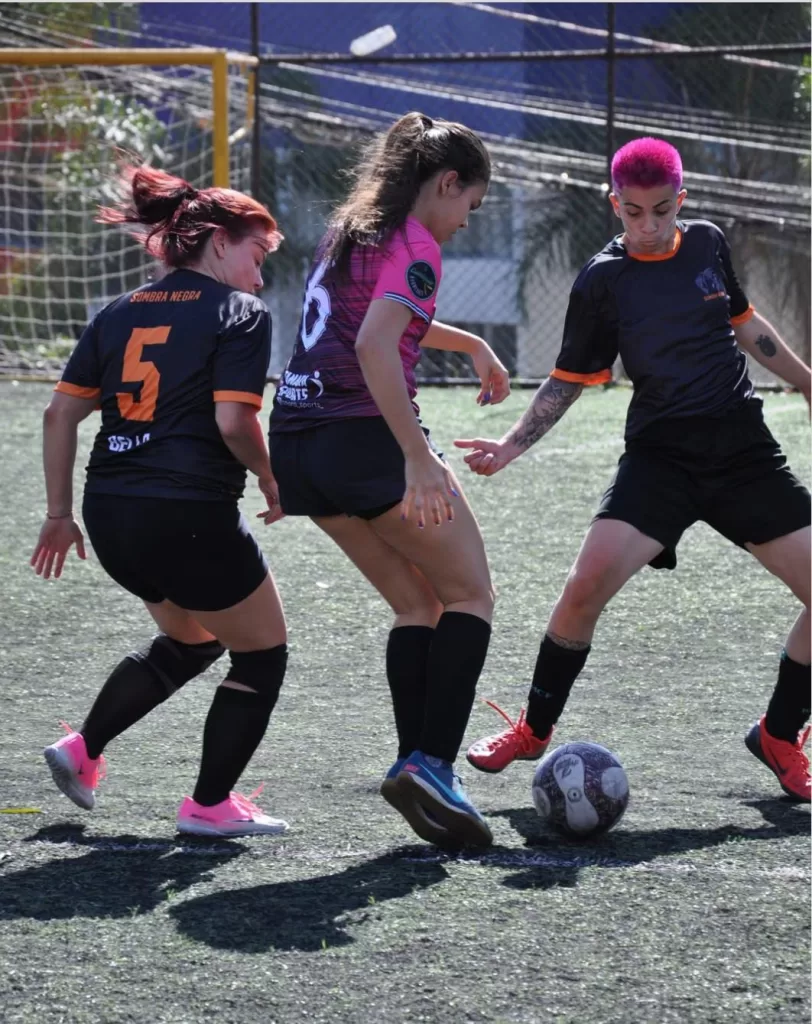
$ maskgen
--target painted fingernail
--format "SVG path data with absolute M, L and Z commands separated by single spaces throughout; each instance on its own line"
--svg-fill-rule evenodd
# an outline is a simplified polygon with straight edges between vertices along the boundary
M 451 494 L 455 497 L 459 497 L 459 493 L 453 488 L 451 490 Z
M 406 520 L 406 518 L 405 514 L 401 514 L 401 520 L 404 521 Z
M 482 404 L 486 404 L 490 402 L 491 397 L 490 393 L 486 393 L 483 397 L 482 402 Z

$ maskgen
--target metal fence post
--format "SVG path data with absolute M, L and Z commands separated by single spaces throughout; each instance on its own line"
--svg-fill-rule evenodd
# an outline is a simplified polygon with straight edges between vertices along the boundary
M 607 70 L 606 89 L 607 93 L 606 100 L 606 180 L 611 190 L 611 163 L 615 148 L 615 94 L 616 90 L 615 19 L 616 12 L 614 3 L 607 3 L 607 35 L 606 56 Z M 614 234 L 614 214 L 607 197 L 606 215 L 607 231 L 609 238 Z
M 257 58 L 257 64 L 253 70 L 254 80 L 252 120 L 251 163 L 250 184 L 252 197 L 262 203 L 261 168 L 261 95 L 262 65 L 259 60 L 260 54 L 260 28 L 259 24 L 260 6 L 259 2 L 251 2 L 250 7 L 250 22 L 251 52 L 253 56 Z

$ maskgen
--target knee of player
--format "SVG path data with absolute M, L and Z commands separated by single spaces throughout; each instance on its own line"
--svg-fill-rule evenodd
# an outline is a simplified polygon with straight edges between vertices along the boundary
M 584 567 L 570 573 L 565 586 L 560 602 L 574 610 L 585 610 L 594 611 L 602 608 L 606 602 L 605 595 L 605 580 L 602 572 L 596 567 Z
M 192 679 L 203 673 L 220 657 L 225 653 L 225 648 L 216 640 L 198 644 L 187 644 L 176 640 L 166 634 L 159 633 L 140 651 L 132 653 L 128 657 L 149 670 L 159 686 L 163 687 L 167 698 Z
M 434 627 L 444 611 L 444 607 L 434 591 L 400 597 L 390 602 L 393 611 L 399 618 L 407 619 L 410 624 Z
M 492 582 L 489 579 L 487 586 L 484 588 L 483 593 L 482 600 L 487 604 L 491 611 L 493 611 L 496 602 L 497 594 L 496 590 Z
M 271 648 L 247 652 L 230 652 L 230 667 L 223 685 L 231 689 L 237 689 L 254 694 L 272 707 L 275 703 L 284 680 L 288 657 L 287 644 L 280 644 Z
M 477 606 L 479 615 L 490 616 L 494 608 L 496 596 L 494 588 L 489 578 L 482 580 L 472 580 L 453 588 L 453 592 L 448 593 L 443 603 L 446 608 L 451 605 L 468 604 Z

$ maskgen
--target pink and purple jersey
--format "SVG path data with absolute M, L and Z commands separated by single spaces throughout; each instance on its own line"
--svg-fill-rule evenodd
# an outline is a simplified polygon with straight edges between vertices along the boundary
M 400 355 L 408 391 L 413 403 L 416 395 L 415 369 L 420 357 L 420 345 L 433 319 L 441 273 L 440 247 L 428 230 L 411 216 L 383 246 L 354 246 L 346 279 L 338 279 L 322 259 L 326 239 L 321 243 L 311 268 L 304 297 L 301 321 L 293 352 L 278 384 L 270 424 L 271 433 L 300 430 L 340 419 L 380 416 L 379 410 L 366 385 L 355 351 L 356 338 L 371 301 L 384 298 L 405 304 L 413 313 L 400 342 Z

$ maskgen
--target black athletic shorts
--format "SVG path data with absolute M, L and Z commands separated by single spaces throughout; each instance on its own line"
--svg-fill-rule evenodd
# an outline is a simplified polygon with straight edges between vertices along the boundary
M 268 575 L 268 565 L 236 502 L 202 501 L 153 498 L 138 498 L 86 493 L 83 504 L 83 519 L 96 556 L 108 575 L 128 591 L 145 601 L 155 603 L 168 599 L 182 608 L 193 611 L 217 611 L 229 608 L 251 595 Z
M 703 521 L 739 546 L 765 543 L 811 525 L 810 493 L 788 468 L 783 452 L 764 421 L 760 401 L 751 401 L 723 417 L 662 420 L 652 425 L 643 435 L 628 442 L 612 483 L 604 495 L 595 519 L 616 519 L 629 523 L 666 547 L 650 564 L 655 568 L 673 569 L 676 565 L 676 547 L 684 531 L 697 521 Z
M 344 514 L 371 520 L 399 504 L 405 492 L 405 460 L 400 446 L 383 418 L 379 416 L 334 421 L 302 431 L 272 433 L 269 438 L 273 473 L 278 484 L 282 510 L 288 515 L 318 517 Z M 428 429 L 422 428 L 433 450 L 442 458 L 442 453 L 432 444 Z

